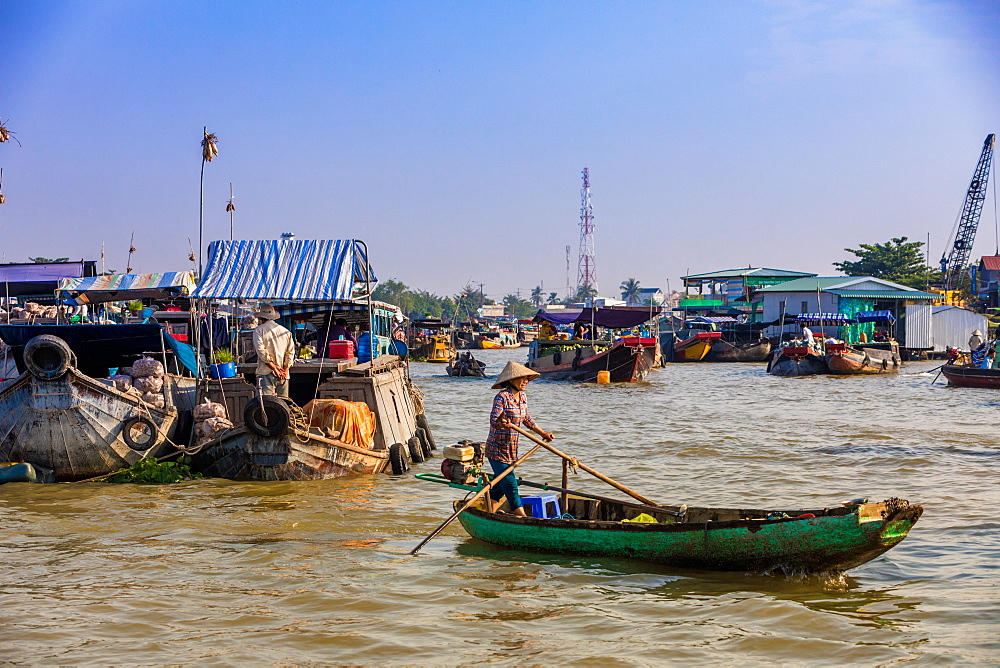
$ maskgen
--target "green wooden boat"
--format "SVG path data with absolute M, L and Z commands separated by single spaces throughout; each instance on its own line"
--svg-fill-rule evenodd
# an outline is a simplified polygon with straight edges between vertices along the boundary
M 574 519 L 547 519 L 523 518 L 501 512 L 488 512 L 484 498 L 460 514 L 458 519 L 472 538 L 508 548 L 592 556 L 625 557 L 685 568 L 727 571 L 804 573 L 848 570 L 868 562 L 900 543 L 923 512 L 923 507 L 895 498 L 873 504 L 864 499 L 815 510 L 777 510 L 650 506 L 565 490 L 565 514 Z M 546 487 L 550 492 L 563 490 L 521 480 L 522 485 Z M 656 522 L 631 522 L 642 513 Z M 457 511 L 465 501 L 455 501 Z

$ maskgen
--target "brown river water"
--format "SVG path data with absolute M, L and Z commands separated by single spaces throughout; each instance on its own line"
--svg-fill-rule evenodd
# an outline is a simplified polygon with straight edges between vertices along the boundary
M 651 373 L 647 383 L 602 386 L 537 381 L 528 388 L 530 409 L 542 427 L 556 432 L 558 447 L 661 503 L 747 507 L 823 507 L 862 495 L 877 500 L 897 496 L 925 505 L 925 513 L 905 541 L 881 557 L 844 575 L 800 576 L 687 571 L 627 560 L 562 556 L 504 550 L 470 539 L 456 522 L 414 558 L 406 553 L 446 517 L 460 491 L 416 480 L 411 473 L 438 469 L 434 459 L 406 474 L 301 483 L 253 483 L 207 480 L 160 486 L 81 484 L 0 486 L 0 664 L 387 665 L 733 665 L 774 664 L 849 665 L 1000 663 L 1000 391 L 950 388 L 927 372 L 939 362 L 907 364 L 901 376 L 775 378 L 759 364 L 679 364 Z M 440 365 L 412 364 L 411 372 L 425 396 L 427 414 L 439 446 L 464 438 L 485 440 L 491 381 L 448 378 Z M 524 477 L 558 484 L 560 463 L 553 455 L 539 451 L 525 464 Z M 507 359 L 524 360 L 523 350 L 477 352 L 495 376 Z M 570 486 L 601 494 L 618 493 L 582 472 Z

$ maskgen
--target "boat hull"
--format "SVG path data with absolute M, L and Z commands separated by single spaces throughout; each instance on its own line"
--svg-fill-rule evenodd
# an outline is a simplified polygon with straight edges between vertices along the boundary
M 711 350 L 714 343 L 721 339 L 721 333 L 717 332 L 699 332 L 691 336 L 679 341 L 675 342 L 673 360 L 675 362 L 696 362 L 703 361 Z
M 741 343 L 734 343 L 720 340 L 713 344 L 710 351 L 705 357 L 705 361 L 712 362 L 765 362 L 771 351 L 771 342 L 765 339 L 760 341 Z
M 288 429 L 284 434 L 274 437 L 261 437 L 242 427 L 229 430 L 210 442 L 192 458 L 194 467 L 204 475 L 234 480 L 274 481 L 278 480 L 293 481 L 327 479 L 352 475 L 382 473 L 389 463 L 387 451 L 374 451 L 329 439 L 297 429 Z
M 892 352 L 863 348 L 859 350 L 850 348 L 833 352 L 828 351 L 825 361 L 830 373 L 841 375 L 871 375 L 899 373 L 901 363 L 898 354 Z
M 656 356 L 656 347 L 654 343 L 631 346 L 620 340 L 607 350 L 598 352 L 592 347 L 583 347 L 573 350 L 528 361 L 527 366 L 547 379 L 554 380 L 566 380 L 582 382 L 597 382 L 599 371 L 609 371 L 610 382 L 635 382 L 644 380 L 653 366 Z
M 173 449 L 169 441 L 177 442 L 178 410 L 173 405 L 159 410 L 71 368 L 57 380 L 44 380 L 27 373 L 3 385 L 0 394 L 0 461 L 22 461 L 53 470 L 56 481 L 75 481 L 101 476 L 149 457 L 157 457 Z M 151 421 L 158 433 L 149 446 L 139 451 L 127 444 L 123 435 L 123 427 L 134 417 Z M 181 382 L 175 377 L 168 377 L 167 383 Z
M 507 548 L 602 557 L 631 558 L 677 567 L 723 571 L 808 573 L 848 570 L 874 559 L 902 541 L 923 512 L 922 507 L 895 500 L 854 506 L 852 513 L 843 508 L 788 512 L 817 516 L 765 520 L 768 511 L 729 511 L 743 517 L 761 515 L 761 519 L 711 520 L 713 509 L 688 509 L 687 517 L 700 514 L 709 519 L 668 524 L 607 521 L 519 518 L 514 515 L 487 513 L 481 503 L 458 516 L 470 537 Z
M 818 355 L 810 349 L 803 346 L 784 347 L 775 355 L 768 367 L 768 373 L 777 376 L 804 376 L 825 374 L 829 372 L 824 358 Z
M 947 380 L 949 385 L 960 387 L 966 387 L 996 389 L 1000 389 L 1000 369 L 983 369 L 958 365 L 946 364 L 941 368 L 941 372 Z

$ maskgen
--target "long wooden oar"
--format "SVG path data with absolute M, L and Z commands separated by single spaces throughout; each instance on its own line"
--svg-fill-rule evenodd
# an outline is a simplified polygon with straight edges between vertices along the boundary
M 509 427 L 560 457 L 610 485 L 647 505 L 654 506 L 660 506 L 657 503 L 583 464 L 555 448 L 543 440 L 513 424 L 508 424 Z
M 413 549 L 408 554 L 414 555 L 428 542 L 436 536 L 453 521 L 465 510 L 473 505 L 473 503 L 486 494 L 520 464 L 540 448 L 543 443 L 536 446 L 527 453 L 519 458 L 499 475 L 495 476 L 491 482 L 484 487 L 472 497 L 466 501 L 464 505 L 456 511 Z

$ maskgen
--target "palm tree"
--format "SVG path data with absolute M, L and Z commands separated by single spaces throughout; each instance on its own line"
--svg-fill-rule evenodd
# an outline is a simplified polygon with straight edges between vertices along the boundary
M 631 277 L 621 283 L 620 287 L 622 299 L 625 300 L 628 305 L 632 305 L 634 303 L 638 303 L 641 292 L 641 287 L 639 281 Z
M 531 300 L 533 304 L 537 307 L 541 306 L 544 301 L 544 292 L 542 286 L 536 286 L 531 292 Z
M 553 305 L 559 303 L 558 292 L 550 292 L 548 299 L 548 304 Z
M 577 301 L 586 301 L 597 296 L 598 292 L 590 283 L 585 283 L 579 286 L 576 294 L 574 298 Z

